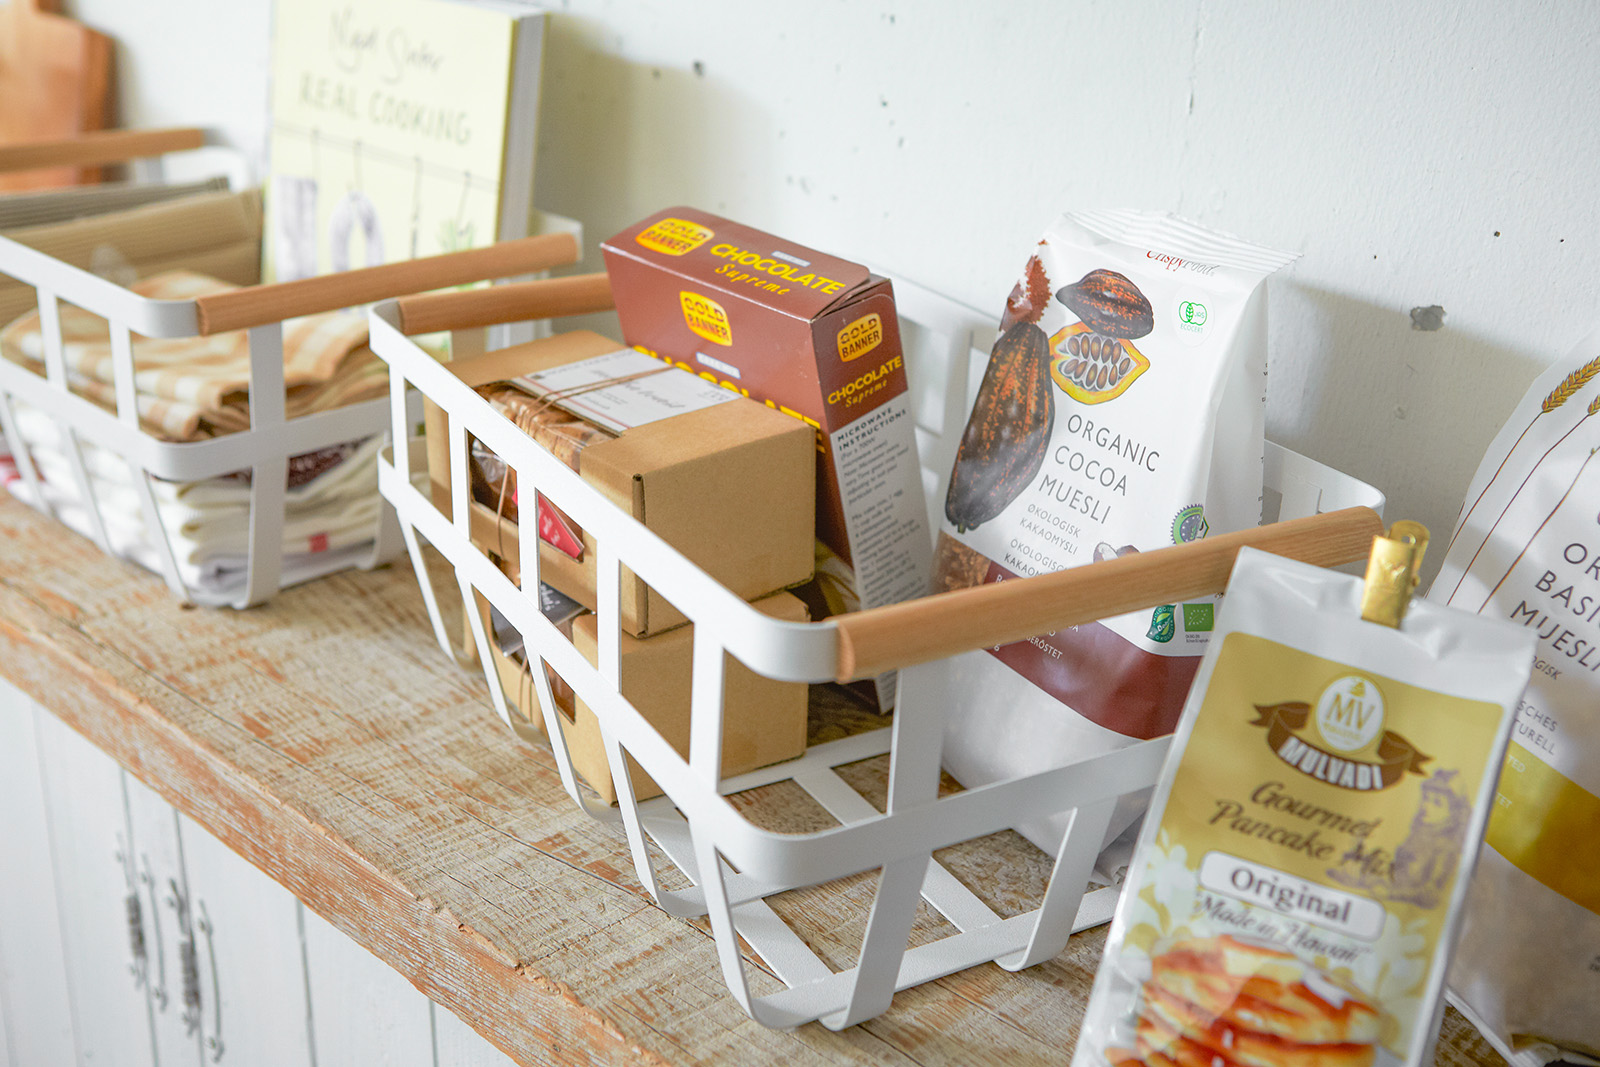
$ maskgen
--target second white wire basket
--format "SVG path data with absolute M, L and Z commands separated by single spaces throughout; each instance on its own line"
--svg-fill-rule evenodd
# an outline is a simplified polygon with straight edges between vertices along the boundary
M 1115 799 L 1155 782 L 1168 741 L 1147 741 L 1068 767 L 965 791 L 941 789 L 940 752 L 948 652 L 989 646 L 1091 619 L 1074 595 L 1088 590 L 1120 612 L 1148 604 L 1115 602 L 1120 560 L 807 624 L 776 621 L 756 611 L 586 484 L 406 337 L 409 331 L 592 311 L 610 306 L 604 286 L 570 279 L 478 295 L 382 302 L 372 309 L 373 348 L 390 364 L 393 458 L 380 460 L 380 490 L 395 506 L 441 648 L 451 651 L 449 630 L 427 575 L 423 538 L 451 564 L 464 604 L 480 593 L 521 633 L 529 651 L 531 679 L 566 791 L 596 818 L 622 822 L 638 877 L 660 907 L 677 916 L 709 915 L 727 986 L 746 1012 L 768 1027 L 785 1028 L 816 1020 L 837 1030 L 887 1010 L 895 992 L 989 960 L 1014 971 L 1054 957 L 1075 931 L 1110 919 L 1118 887 L 1085 891 Z M 519 587 L 470 540 L 469 434 L 507 461 L 525 495 L 531 485 L 596 539 L 598 584 L 598 665 L 592 666 L 538 609 L 538 552 L 525 551 Z M 801 682 L 841 681 L 900 666 L 899 699 L 891 726 L 814 746 L 799 759 L 726 780 L 721 776 L 724 654 L 773 679 Z M 1331 565 L 1366 556 L 1383 501 L 1376 489 L 1270 443 L 1265 477 L 1283 519 L 1328 514 L 1181 546 L 1183 596 L 1219 591 L 1240 542 Z M 940 488 L 995 332 L 990 318 L 898 278 L 894 283 L 919 426 L 919 449 L 930 500 L 942 500 Z M 618 593 L 622 566 L 655 588 L 694 622 L 691 734 L 687 759 L 664 740 L 619 692 Z M 1042 888 L 1021 909 L 992 907 L 944 850 L 985 839 L 1031 817 L 1074 813 Z M 569 684 L 600 721 L 619 806 L 605 807 L 581 787 L 566 749 L 544 664 Z M 405 412 L 412 387 L 448 413 L 451 501 L 447 512 L 414 485 L 409 473 L 420 463 Z M 863 925 L 856 952 L 823 951 L 788 900 L 848 885 Z M 789 834 L 753 822 L 739 794 L 765 788 L 787 788 L 791 804 L 816 810 L 828 828 Z M 513 726 L 479 613 L 468 614 L 496 711 Z M 1013 598 L 1003 631 L 962 629 L 975 604 L 999 594 Z M 630 756 L 666 794 L 641 804 L 626 769 Z M 888 756 L 887 780 L 864 786 L 855 769 Z M 749 966 L 742 944 L 760 960 Z
M 399 555 L 399 527 L 374 490 L 372 461 L 391 419 L 383 397 L 293 418 L 286 415 L 284 341 L 286 320 L 422 290 L 531 273 L 577 260 L 578 244 L 572 233 L 557 233 L 447 255 L 187 299 L 153 299 L 0 235 L 0 276 L 10 276 L 36 289 L 44 373 L 0 357 L 0 433 L 10 445 L 10 490 L 25 502 L 93 539 L 104 552 L 133 560 L 162 575 L 173 594 L 190 603 L 241 608 L 263 602 L 281 588 L 353 566 L 371 567 Z M 141 426 L 133 338 L 199 338 L 232 330 L 249 331 L 248 430 L 186 443 L 161 440 Z M 108 162 L 200 148 L 208 142 L 203 130 L 106 133 L 84 141 L 9 148 L 0 160 L 35 166 L 63 153 L 74 162 Z M 349 453 L 339 477 L 368 484 L 341 486 L 351 506 L 343 538 L 295 527 L 306 495 L 288 485 L 292 459 L 336 448 Z M 107 320 L 115 401 L 111 411 L 74 391 L 62 333 L 63 305 L 78 307 Z M 189 485 L 228 477 L 249 487 L 229 493 L 249 503 L 230 510 L 228 571 L 219 575 L 217 561 L 192 558 L 182 529 L 198 512 L 183 495 Z M 325 478 L 310 484 L 327 493 Z

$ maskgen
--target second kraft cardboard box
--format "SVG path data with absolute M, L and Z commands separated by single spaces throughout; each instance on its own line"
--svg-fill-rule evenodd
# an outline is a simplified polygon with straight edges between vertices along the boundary
M 625 341 L 796 418 L 814 428 L 817 446 L 817 523 L 819 583 L 806 598 L 817 615 L 890 604 L 926 594 L 932 553 L 892 283 L 865 267 L 692 208 L 675 206 L 637 223 L 601 244 Z M 893 674 L 876 678 L 878 706 L 887 711 L 893 703 Z
M 740 399 L 640 425 L 584 447 L 577 461 L 581 478 L 739 596 L 749 601 L 804 582 L 811 576 L 813 558 L 814 488 L 812 434 L 792 421 L 753 403 Z M 469 386 L 478 387 L 617 351 L 619 343 L 592 332 L 576 331 L 445 365 Z M 596 604 L 595 547 L 591 534 L 580 530 L 583 547 L 577 558 L 540 541 L 541 579 L 592 609 Z M 624 567 L 621 588 L 621 628 L 640 638 L 679 626 L 687 619 L 665 598 Z M 518 526 L 478 501 L 471 501 L 470 527 L 474 542 L 520 568 Z M 449 512 L 448 426 L 440 412 L 429 426 L 429 464 L 440 509 Z

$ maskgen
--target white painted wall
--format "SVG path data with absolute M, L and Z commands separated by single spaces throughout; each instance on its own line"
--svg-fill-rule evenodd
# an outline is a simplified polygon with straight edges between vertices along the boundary
M 1536 372 L 1574 343 L 1592 323 L 1600 264 L 1600 210 L 1592 193 L 1600 151 L 1592 57 L 1600 32 L 1600 5 L 1436 0 L 1406 4 L 1187 0 L 923 2 L 820 0 L 803 8 L 728 0 L 556 0 L 549 37 L 536 200 L 541 207 L 584 220 L 592 243 L 658 207 L 687 202 L 892 270 L 996 314 L 1037 233 L 1060 210 L 1097 205 L 1167 209 L 1268 244 L 1303 251 L 1304 259 L 1272 281 L 1271 437 L 1377 484 L 1391 496 L 1391 517 L 1416 517 L 1446 535 L 1483 448 Z M 264 143 L 269 0 L 68 0 L 69 9 L 119 38 L 124 121 L 218 123 L 258 156 Z M 1443 329 L 1413 330 L 1410 308 L 1442 305 Z

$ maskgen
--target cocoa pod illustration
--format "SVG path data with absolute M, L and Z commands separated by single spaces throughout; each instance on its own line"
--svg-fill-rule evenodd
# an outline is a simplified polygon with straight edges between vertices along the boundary
M 1026 488 L 1040 468 L 1049 445 L 1054 415 L 1048 340 L 1036 322 L 1047 300 L 1048 282 L 1036 256 L 1028 261 L 1028 290 L 1035 295 L 1028 318 L 1013 322 L 997 340 L 957 452 L 945 505 L 945 517 L 962 533 L 994 518 Z
M 1017 282 L 1008 296 L 998 329 L 1003 334 L 1019 321 L 1038 322 L 1049 299 L 1049 285 L 1038 257 L 1034 254 L 1025 266 L 1024 277 Z
M 1026 290 L 1022 282 L 1017 282 L 1008 296 L 999 327 L 1002 334 L 1017 322 L 1026 320 L 1033 312 Z
M 1056 298 L 1093 331 L 1108 337 L 1127 340 L 1143 337 L 1152 331 L 1154 323 L 1152 306 L 1142 292 L 1125 275 L 1106 269 L 1097 269 L 1088 273 L 1079 282 L 1056 291 Z

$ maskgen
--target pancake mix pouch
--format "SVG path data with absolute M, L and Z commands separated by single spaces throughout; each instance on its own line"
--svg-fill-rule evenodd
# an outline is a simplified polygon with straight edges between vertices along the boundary
M 1260 524 L 1266 363 L 1266 277 L 1295 258 L 1162 214 L 1110 211 L 1063 215 L 1046 230 L 1007 302 L 1000 330 L 953 464 L 936 557 L 934 586 L 943 590 L 1036 575 Z M 1049 769 L 1171 731 L 1214 625 L 1215 597 L 1134 613 L 967 655 L 957 660 L 943 756 L 948 770 L 968 787 Z M 1043 850 L 1056 852 L 1066 823 L 1058 816 L 1018 827 Z M 1139 803 L 1122 804 L 1110 827 L 1113 837 L 1138 817 Z
M 1531 681 L 1521 704 L 1468 902 L 1460 948 L 1449 981 L 1452 999 L 1511 1063 L 1529 1067 L 1557 1059 L 1600 1058 L 1600 461 L 1600 331 L 1541 375 L 1492 443 L 1469 487 L 1455 536 L 1429 598 L 1517 624 L 1537 640 Z
M 1240 550 L 1218 628 L 1197 674 L 1142 829 L 1087 1009 L 1073 1067 L 1390 1067 L 1432 1062 L 1448 960 L 1517 705 L 1528 676 L 1534 637 L 1512 625 L 1418 600 L 1406 610 L 1427 532 L 1414 523 L 1401 523 L 1375 543 L 1366 581 L 1249 549 Z

